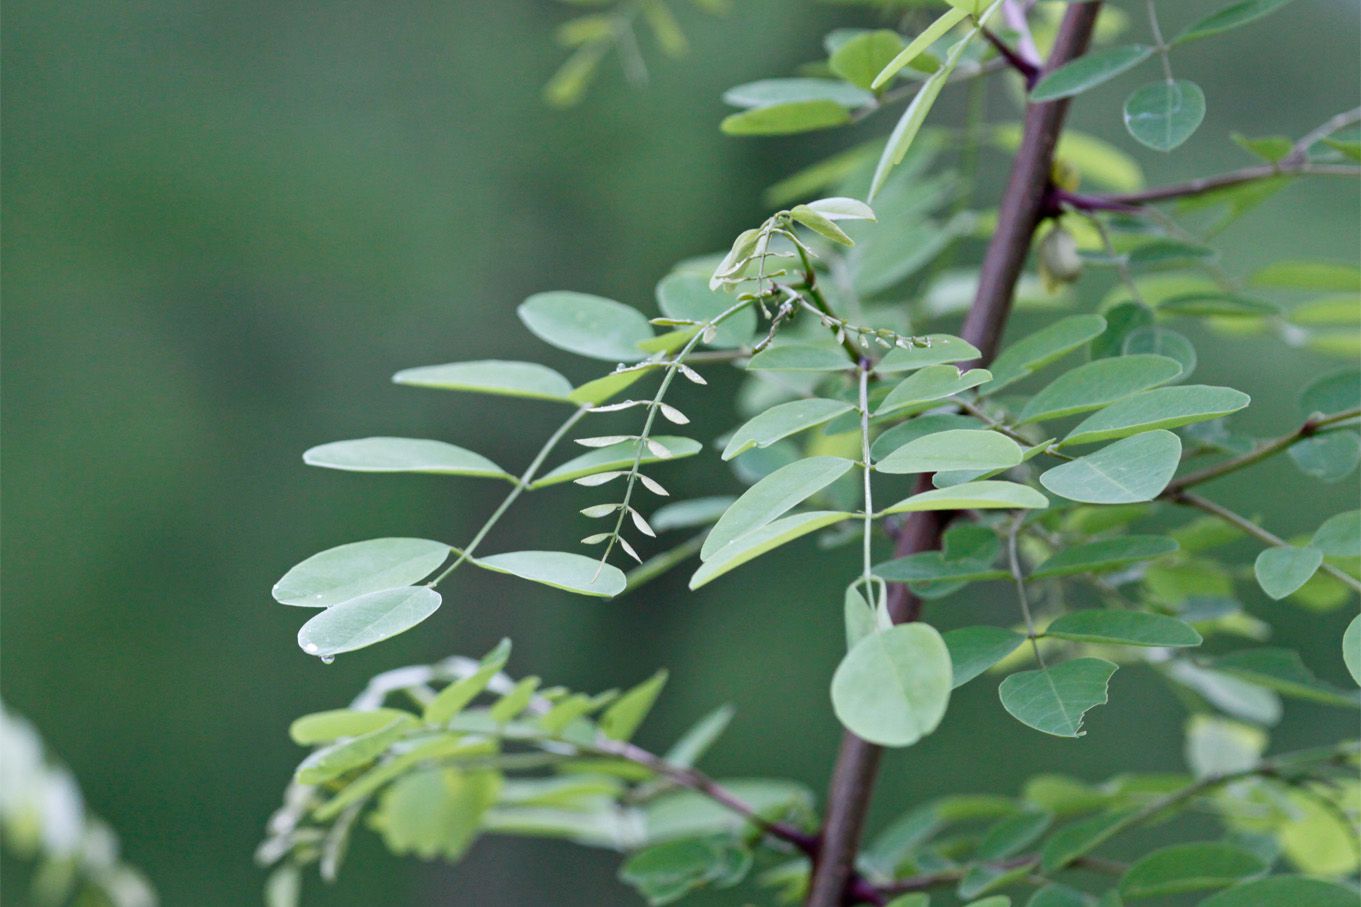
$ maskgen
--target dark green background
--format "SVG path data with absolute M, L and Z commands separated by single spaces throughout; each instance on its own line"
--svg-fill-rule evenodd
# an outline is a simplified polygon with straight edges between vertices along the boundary
M 302 556 L 344 541 L 389 534 L 466 539 L 503 490 L 477 481 L 361 477 L 304 469 L 298 455 L 313 443 L 368 434 L 432 435 L 467 444 L 511 467 L 524 462 L 558 415 L 548 406 L 394 388 L 387 378 L 400 367 L 477 357 L 543 358 L 582 380 L 592 371 L 530 338 L 511 311 L 527 293 L 557 287 L 597 292 L 649 308 L 652 283 L 678 258 L 714 250 L 763 215 L 759 190 L 844 137 L 741 142 L 718 134 L 721 89 L 811 60 L 827 27 L 876 21 L 862 12 L 800 3 L 739 1 L 725 20 L 680 11 L 695 49 L 679 63 L 646 48 L 654 79 L 644 90 L 625 88 L 612 60 L 584 105 L 566 113 L 542 106 L 538 90 L 561 57 L 550 36 L 567 9 L 549 2 L 10 2 L 4 24 L 4 654 L 0 690 L 8 704 L 32 717 L 172 906 L 253 904 L 262 879 L 250 853 L 299 753 L 284 735 L 292 716 L 345 702 L 371 674 L 396 665 L 482 651 L 504 634 L 517 640 L 513 668 L 588 690 L 634 681 L 666 664 L 673 684 L 643 738 L 661 743 L 717 702 L 735 702 L 740 717 L 709 763 L 716 774 L 789 774 L 821 790 L 838 735 L 825 690 L 841 646 L 840 601 L 851 552 L 810 569 L 804 544 L 690 596 L 677 575 L 623 601 L 595 603 L 473 571 L 460 574 L 439 614 L 412 634 L 323 667 L 294 645 L 302 612 L 271 603 L 269 585 Z M 1356 4 L 1303 0 L 1258 26 L 1177 53 L 1177 72 L 1204 85 L 1211 109 L 1202 130 L 1173 157 L 1139 153 L 1153 182 L 1247 164 L 1228 132 L 1298 134 L 1358 100 Z M 999 709 L 990 681 L 967 687 L 938 734 L 885 762 L 877 822 L 916 798 L 967 788 L 1010 792 L 1031 771 L 1060 768 L 1087 776 L 1180 767 L 1180 710 L 1166 691 L 1132 669 L 1115 677 L 1112 705 L 1091 715 L 1089 737 L 1066 742 L 1023 731 Z M 628 904 L 609 857 L 552 844 L 484 841 L 454 870 L 388 858 L 364 834 L 336 890 L 312 891 L 309 904 Z M 1224 237 L 1226 267 L 1237 273 L 1275 257 L 1356 258 L 1356 185 L 1332 181 L 1289 188 Z M 1329 362 L 1265 342 L 1200 337 L 1202 381 L 1233 383 L 1256 398 L 1239 423 L 1267 435 L 1291 424 L 1294 393 Z M 1314 486 L 1280 461 L 1223 486 L 1222 497 L 1287 534 L 1310 530 L 1356 486 Z M 1331 679 L 1342 676 L 1334 642 L 1345 620 L 1270 603 L 1243 583 L 1245 599 Z M 509 547 L 565 547 L 582 531 L 565 499 L 516 509 L 495 535 Z M 1081 98 L 1075 123 L 1135 151 L 1118 123 L 1118 100 L 1152 69 Z M 1355 730 L 1337 713 L 1292 704 L 1276 739 L 1284 747 Z M 1001 589 L 933 614 L 943 624 L 1012 617 Z M 676 487 L 735 486 L 713 456 L 677 470 Z M 1171 30 L 1220 3 L 1162 3 Z M 724 424 L 731 412 L 721 387 L 690 407 Z M 22 877 L 12 874 L 2 903 L 24 903 Z M 1006 162 L 990 157 L 985 192 L 1001 181 Z M 1103 291 L 1096 281 L 1078 295 L 1089 310 Z M 940 121 L 954 120 L 957 100 L 947 95 Z

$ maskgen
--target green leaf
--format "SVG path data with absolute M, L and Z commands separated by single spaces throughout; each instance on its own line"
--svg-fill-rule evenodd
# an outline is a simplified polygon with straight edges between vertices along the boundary
M 795 221 L 819 234 L 826 239 L 844 246 L 853 246 L 854 242 L 833 220 L 826 217 L 807 205 L 799 204 L 790 210 L 790 215 Z
M 814 78 L 775 78 L 761 80 L 733 87 L 724 93 L 723 100 L 733 106 L 751 109 L 769 108 L 777 105 L 816 102 L 829 102 L 845 109 L 853 109 L 874 104 L 874 97 L 869 92 L 838 80 Z
M 820 398 L 811 398 L 792 401 L 774 406 L 746 422 L 733 433 L 722 454 L 722 459 L 727 461 L 753 448 L 765 448 L 786 437 L 827 422 L 838 416 L 853 410 L 854 406 L 850 403 Z
M 709 835 L 702 837 L 689 837 L 657 844 L 636 852 L 625 862 L 620 871 L 620 879 L 635 888 L 650 905 L 664 905 L 679 900 L 691 891 L 713 883 L 719 887 L 727 887 L 741 880 L 750 866 L 751 855 L 726 835 Z
M 1299 548 L 1286 546 L 1265 549 L 1258 556 L 1254 564 L 1254 574 L 1262 590 L 1272 599 L 1280 600 L 1295 592 L 1311 578 L 1323 561 L 1323 552 L 1311 547 Z
M 441 603 L 441 596 L 432 589 L 422 586 L 389 589 L 370 593 L 336 604 L 317 614 L 304 624 L 298 634 L 298 643 L 304 652 L 325 659 L 377 643 L 407 630 L 423 621 L 437 610 Z
M 832 72 L 849 82 L 863 89 L 870 89 L 880 72 L 904 49 L 901 37 L 895 32 L 884 28 L 859 34 L 842 44 L 831 53 L 828 64 Z
M 1308 905 L 1312 907 L 1355 907 L 1357 900 L 1357 890 L 1339 883 L 1301 876 L 1273 876 L 1250 881 L 1218 893 L 1200 902 L 1199 907 L 1277 907 L 1281 905 Z
M 976 848 L 974 858 L 980 860 L 1002 860 L 1019 853 L 1031 844 L 1048 829 L 1053 820 L 1053 814 L 1048 810 L 1029 808 L 1010 816 L 1002 818 L 988 829 Z
M 1182 373 L 1181 365 L 1168 357 L 1144 354 L 1097 359 L 1079 366 L 1063 374 L 1033 396 L 1020 413 L 1017 424 L 1055 419 L 1100 408 L 1128 396 L 1171 381 Z
M 1339 431 L 1304 439 L 1294 444 L 1288 450 L 1289 458 L 1301 472 L 1310 477 L 1326 483 L 1338 482 L 1350 475 L 1361 461 L 1361 438 L 1351 432 Z
M 495 360 L 476 361 L 412 368 L 398 372 L 393 378 L 394 383 L 419 387 L 568 402 L 572 387 L 565 377 L 552 369 L 535 363 Z
M 296 780 L 303 784 L 321 784 L 371 761 L 384 752 L 394 742 L 405 734 L 412 724 L 411 715 L 389 722 L 381 728 L 314 751 L 298 767 L 295 773 Z
M 1152 500 L 1165 489 L 1177 469 L 1181 452 L 1181 441 L 1175 434 L 1164 430 L 1155 430 L 1118 441 L 1093 453 L 1050 469 L 1040 476 L 1040 483 L 1052 493 L 1080 503 L 1103 504 L 1137 503 Z
M 1066 825 L 1049 837 L 1042 850 L 1042 866 L 1046 873 L 1055 872 L 1094 850 L 1121 830 L 1131 813 L 1122 811 L 1102 814 Z
M 1197 356 L 1193 345 L 1183 334 L 1154 324 L 1132 329 L 1124 338 L 1122 344 L 1122 351 L 1125 355 L 1134 354 L 1158 354 L 1175 360 L 1182 366 L 1182 373 L 1176 380 L 1185 380 L 1194 371 L 1197 361 Z
M 631 738 L 648 714 L 665 684 L 668 676 L 666 670 L 661 670 L 647 680 L 622 694 L 600 716 L 599 727 L 604 736 L 614 740 L 625 741 Z
M 1342 643 L 1344 663 L 1356 684 L 1361 685 L 1361 614 L 1351 620 L 1343 635 Z
M 304 453 L 304 462 L 310 465 L 347 471 L 382 473 L 418 473 L 473 476 L 514 480 L 511 476 L 487 458 L 466 449 L 435 440 L 389 437 L 370 437 L 326 444 L 311 448 Z
M 1251 852 L 1224 842 L 1205 842 L 1174 845 L 1157 850 L 1135 861 L 1119 880 L 1120 895 L 1127 899 L 1172 895 L 1225 887 L 1243 879 L 1266 872 L 1269 866 L 1261 857 Z
M 483 816 L 496 802 L 501 785 L 501 776 L 493 771 L 467 771 L 448 768 L 415 772 L 397 780 L 383 794 L 372 820 L 390 851 L 399 855 L 412 853 L 426 860 L 441 856 L 452 861 L 460 857 L 476 837 Z
M 727 544 L 697 570 L 690 580 L 689 589 L 697 589 L 727 572 L 786 543 L 818 530 L 856 516 L 850 513 L 835 511 L 814 511 L 791 515 L 771 522 Z
M 1059 552 L 1047 559 L 1030 574 L 1031 579 L 1082 574 L 1096 574 L 1120 569 L 1134 563 L 1159 558 L 1177 551 L 1179 546 L 1175 540 L 1166 536 L 1140 535 L 1129 535 L 1079 544 Z
M 879 629 L 879 615 L 884 609 L 884 588 L 882 584 L 869 583 L 867 592 L 865 580 L 861 578 L 847 587 L 843 599 L 843 612 L 847 652 L 859 642 Z
M 1064 614 L 1050 624 L 1045 632 L 1045 636 L 1082 642 L 1153 647 L 1195 647 L 1203 642 L 1201 635 L 1189 625 L 1175 618 L 1158 614 L 1128 610 L 1083 610 Z
M 751 109 L 727 116 L 720 124 L 721 131 L 727 135 L 742 136 L 766 136 L 795 134 L 846 125 L 852 121 L 851 113 L 844 105 L 835 101 L 823 99 L 785 102 Z
M 313 555 L 289 570 L 275 585 L 272 591 L 273 597 L 282 604 L 326 608 L 365 594 L 413 584 L 427 577 L 443 564 L 449 555 L 450 547 L 440 542 L 410 538 L 383 538 L 341 545 Z
M 815 200 L 802 207 L 812 209 L 830 221 L 850 220 L 862 220 L 875 221 L 877 218 L 872 208 L 860 200 L 847 197 L 829 197 Z
M 1098 315 L 1072 315 L 1059 320 L 1007 346 L 991 364 L 992 380 L 982 387 L 980 394 L 992 394 L 1061 358 L 1101 334 L 1106 329 L 1106 320 Z
M 377 708 L 368 710 L 340 709 L 313 713 L 299 717 L 292 722 L 289 729 L 290 738 L 299 745 L 308 746 L 333 742 L 343 737 L 356 737 L 398 724 L 415 725 L 414 716 L 403 710 L 391 708 Z
M 1219 292 L 1192 292 L 1169 297 L 1158 305 L 1159 314 L 1207 318 L 1261 318 L 1280 314 L 1282 308 L 1274 303 L 1242 295 Z
M 877 460 L 912 440 L 938 431 L 961 429 L 980 429 L 984 424 L 973 418 L 952 413 L 932 413 L 910 419 L 887 430 L 872 442 L 871 451 L 871 460 Z
M 540 551 L 521 551 L 494 555 L 473 560 L 477 566 L 496 572 L 508 574 L 555 588 L 584 595 L 609 598 L 624 592 L 627 580 L 621 571 L 609 564 L 603 564 L 595 558 L 568 552 Z
M 510 641 L 504 639 L 481 659 L 477 670 L 449 684 L 426 705 L 422 717 L 425 724 L 444 725 L 451 720 L 479 695 L 483 692 L 491 681 L 504 667 L 509 657 L 511 649 Z
M 1361 407 L 1361 373 L 1354 369 L 1350 369 L 1326 375 L 1312 382 L 1300 395 L 1299 406 L 1304 415 L 1309 416 L 1320 413 L 1327 415 Z
M 957 8 L 951 8 L 935 20 L 888 63 L 881 70 L 872 81 L 870 87 L 876 90 L 884 86 L 900 71 L 958 24 L 966 19 L 968 14 L 964 10 Z
M 1083 717 L 1089 709 L 1107 703 L 1107 685 L 1118 666 L 1101 658 L 1079 658 L 1048 668 L 1011 674 L 1003 680 L 999 688 L 999 696 L 1004 707 L 1013 717 L 1030 727 L 1048 734 L 1063 737 L 1078 737 L 1086 734 L 1082 729 Z
M 633 468 L 636 458 L 640 465 L 670 461 L 696 455 L 703 447 L 698 441 L 688 438 L 662 435 L 652 437 L 655 441 L 667 449 L 672 455 L 667 458 L 658 457 L 649 447 L 643 446 L 642 457 L 638 458 L 638 451 L 643 442 L 632 440 L 591 450 L 562 464 L 529 485 L 530 489 L 537 489 L 600 473 Z
M 1296 260 L 1284 260 L 1264 267 L 1253 274 L 1248 283 L 1257 287 L 1293 290 L 1339 292 L 1361 292 L 1361 268 L 1354 264 L 1322 261 Z
M 953 667 L 953 687 L 958 687 L 979 676 L 1013 652 L 1027 638 L 1020 634 L 1004 628 L 985 626 L 958 628 L 942 635 L 949 651 Z
M 580 405 L 597 405 L 610 399 L 629 387 L 647 375 L 650 370 L 645 368 L 634 368 L 621 371 L 615 371 L 587 382 L 574 389 L 570 397 L 571 402 Z
M 1036 509 L 1048 507 L 1048 501 L 1043 494 L 1027 486 L 1005 481 L 977 481 L 918 493 L 880 512 L 879 516 L 907 512 L 935 510 L 998 509 Z
M 842 371 L 853 367 L 844 350 L 834 346 L 817 346 L 798 344 L 774 345 L 755 355 L 747 364 L 746 368 L 753 370 L 792 371 Z
M 875 411 L 876 417 L 939 400 L 977 386 L 991 379 L 991 373 L 983 369 L 972 369 L 963 373 L 950 364 L 923 367 L 909 376 L 892 389 Z
M 875 365 L 875 371 L 881 375 L 923 368 L 928 366 L 975 360 L 982 356 L 978 349 L 963 339 L 947 334 L 926 335 L 927 347 L 913 346 L 907 349 L 897 348 L 890 351 Z
M 1288 156 L 1293 148 L 1293 142 L 1289 137 L 1281 135 L 1274 135 L 1258 137 L 1251 137 L 1235 132 L 1230 135 L 1231 139 L 1238 145 L 1250 153 L 1269 163 L 1278 163 Z
M 619 302 L 589 294 L 567 291 L 554 291 L 532 295 L 516 309 L 518 317 L 536 337 L 554 347 L 589 358 L 615 362 L 635 362 L 645 357 L 638 344 L 651 340 L 654 335 L 646 317 L 636 310 Z
M 781 516 L 800 503 L 828 486 L 847 473 L 855 464 L 850 460 L 837 457 L 814 457 L 797 461 L 780 468 L 763 478 L 741 495 L 723 515 L 706 538 L 700 552 L 701 560 L 708 561 L 725 545 Z
M 881 189 L 893 168 L 901 164 L 922 126 L 926 117 L 959 61 L 962 50 L 968 43 L 966 39 L 961 39 L 942 64 L 920 87 L 897 122 L 886 143 L 872 177 L 867 199 L 872 202 Z
M 1176 240 L 1162 239 L 1154 239 L 1140 244 L 1129 252 L 1126 257 L 1128 265 L 1137 270 L 1150 270 L 1176 268 L 1183 268 L 1200 262 L 1213 261 L 1217 256 L 1217 252 L 1208 246 Z
M 1173 40 L 1172 44 L 1177 45 L 1217 34 L 1252 22 L 1282 7 L 1292 0 L 1240 0 L 1209 15 L 1186 29 Z
M 1302 662 L 1298 653 L 1287 648 L 1262 647 L 1229 654 L 1217 659 L 1209 666 L 1216 670 L 1276 691 L 1284 695 L 1341 707 L 1355 707 L 1358 701 L 1356 693 L 1345 691 L 1319 680 Z
M 872 569 L 874 575 L 890 582 L 958 582 L 999 579 L 1008 577 L 1010 573 L 991 567 L 987 561 L 966 559 L 954 560 L 946 559 L 941 551 L 924 551 L 875 565 Z
M 724 292 L 709 290 L 707 278 L 697 274 L 674 273 L 662 279 L 656 286 L 656 296 L 660 310 L 666 317 L 708 322 L 732 306 L 732 297 Z M 722 349 L 741 348 L 750 342 L 757 326 L 754 307 L 748 307 L 730 316 L 717 326 L 710 346 Z
M 1144 304 L 1131 301 L 1123 301 L 1106 310 L 1103 314 L 1107 322 L 1107 329 L 1092 341 L 1090 347 L 1091 359 L 1099 359 L 1124 354 L 1124 342 L 1132 332 L 1153 323 L 1155 317 L 1152 310 Z
M 841 723 L 862 739 L 884 746 L 908 746 L 935 730 L 946 713 L 951 687 L 951 665 L 949 652 L 939 633 L 927 624 L 913 623 L 896 626 L 871 634 L 858 642 L 845 656 L 835 672 L 831 686 L 832 707 Z
M 1030 91 L 1030 101 L 1035 102 L 1045 102 L 1073 96 L 1105 82 L 1141 63 L 1153 53 L 1153 48 L 1144 45 L 1132 44 L 1105 48 L 1088 53 L 1046 74 Z
M 1168 429 L 1223 417 L 1247 407 L 1251 399 L 1248 395 L 1231 388 L 1201 385 L 1186 385 L 1158 388 L 1133 395 L 1110 405 L 1090 416 L 1073 429 L 1060 445 L 1086 444 L 1119 438 L 1154 429 Z
M 1142 144 L 1157 151 L 1170 151 L 1184 143 L 1198 128 L 1205 116 L 1205 100 L 1203 92 L 1196 83 L 1184 79 L 1167 82 L 1156 82 L 1138 89 L 1127 98 L 1124 107 L 1124 122 L 1129 133 Z
M 686 768 L 692 767 L 712 746 L 730 723 L 735 711 L 732 706 L 724 705 L 712 711 L 694 725 L 679 738 L 664 755 L 665 761 L 671 765 Z
M 949 430 L 935 433 L 910 441 L 890 453 L 875 465 L 875 471 L 888 474 L 905 474 L 960 470 L 984 470 L 1005 469 L 1018 465 L 1022 459 L 1022 450 L 1018 444 L 1000 433 L 988 430 Z

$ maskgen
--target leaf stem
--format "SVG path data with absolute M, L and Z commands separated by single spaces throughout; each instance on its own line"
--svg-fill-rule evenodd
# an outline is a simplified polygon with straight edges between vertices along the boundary
M 1048 670 L 1038 642 L 1038 636 L 1031 612 L 1025 578 L 1020 561 L 1018 547 L 1018 537 L 1025 518 L 1025 511 L 1019 511 L 1013 520 L 1007 536 L 1007 550 L 1009 570 L 1013 579 L 1027 631 L 1027 635 L 1032 647 L 1035 658 L 1042 670 Z

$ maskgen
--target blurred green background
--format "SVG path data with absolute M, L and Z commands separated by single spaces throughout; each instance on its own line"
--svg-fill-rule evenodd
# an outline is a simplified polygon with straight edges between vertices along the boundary
M 612 60 L 582 106 L 564 113 L 541 104 L 540 87 L 562 57 L 551 32 L 570 10 L 556 3 L 45 2 L 13 0 L 5 8 L 3 158 L 3 699 L 35 721 L 171 906 L 257 903 L 262 877 L 250 855 L 299 753 L 284 734 L 291 717 L 346 702 L 372 673 L 401 664 L 482 652 L 504 634 L 517 641 L 512 668 L 587 690 L 634 682 L 664 664 L 673 683 L 642 739 L 662 743 L 716 703 L 733 701 L 740 717 L 708 763 L 714 774 L 787 774 L 821 791 L 839 734 L 825 690 L 840 649 L 841 552 L 810 573 L 806 544 L 689 596 L 678 574 L 624 601 L 590 602 L 474 571 L 462 573 L 438 616 L 405 637 L 323 666 L 294 645 L 301 612 L 271 603 L 269 586 L 289 565 L 324 547 L 381 534 L 465 539 L 502 491 L 470 480 L 359 477 L 303 468 L 300 451 L 318 442 L 374 434 L 444 436 L 513 465 L 523 463 L 558 416 L 547 406 L 395 388 L 387 378 L 401 367 L 480 357 L 541 358 L 584 380 L 591 368 L 538 344 L 512 316 L 528 293 L 560 287 L 595 292 L 650 308 L 653 284 L 676 259 L 714 250 L 762 216 L 761 189 L 847 139 L 840 136 L 744 142 L 719 135 L 722 89 L 814 59 L 829 27 L 878 23 L 872 12 L 815 4 L 738 0 L 724 19 L 678 8 L 694 49 L 680 62 L 646 48 L 653 79 L 644 89 L 625 87 Z M 1358 101 L 1357 3 L 1303 0 L 1259 25 L 1179 52 L 1177 70 L 1205 86 L 1211 110 L 1202 130 L 1173 157 L 1139 153 L 1152 183 L 1249 163 L 1228 132 L 1299 134 Z M 992 683 L 965 688 L 939 734 L 886 760 L 875 821 L 924 796 L 964 789 L 1010 792 L 1032 771 L 1058 768 L 1085 776 L 1180 768 L 1181 711 L 1166 690 L 1135 669 L 1116 675 L 1111 706 L 1092 713 L 1088 738 L 1068 742 L 1024 732 L 998 708 Z M 388 858 L 363 834 L 337 889 L 311 892 L 309 903 L 499 905 L 632 903 L 612 878 L 616 859 L 563 845 L 485 840 L 456 869 Z M 1296 184 L 1223 237 L 1229 271 L 1288 256 L 1354 260 L 1359 246 L 1355 184 Z M 1200 381 L 1234 383 L 1256 399 L 1239 424 L 1267 435 L 1295 420 L 1294 395 L 1314 374 L 1337 364 L 1263 342 L 1200 336 Z M 1287 534 L 1310 530 L 1356 485 L 1317 486 L 1280 461 L 1220 487 L 1222 498 Z M 1270 603 L 1243 584 L 1245 599 L 1332 680 L 1344 676 L 1333 644 L 1346 620 Z M 496 535 L 558 548 L 582 533 L 567 504 L 515 509 Z M 1134 75 L 1077 103 L 1074 123 L 1134 151 L 1115 112 Z M 1283 748 L 1354 731 L 1337 713 L 1292 703 L 1274 740 Z M 737 486 L 713 456 L 675 469 L 677 492 Z M 1010 614 L 1005 597 L 934 615 L 942 624 Z M 1171 31 L 1222 3 L 1162 3 Z M 731 416 L 721 385 L 700 404 L 720 423 Z M 23 875 L 11 872 L 0 901 L 24 904 Z M 987 158 L 987 185 L 1001 182 L 1005 161 Z M 1096 281 L 1078 295 L 1089 310 L 1103 291 Z

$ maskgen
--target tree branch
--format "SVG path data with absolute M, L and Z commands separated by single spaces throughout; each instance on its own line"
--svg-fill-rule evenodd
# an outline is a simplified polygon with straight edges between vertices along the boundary
M 978 291 L 961 334 L 979 349 L 983 363 L 994 357 L 1011 308 L 1014 292 L 1035 230 L 1042 216 L 1057 142 L 1068 107 L 1067 99 L 1028 106 L 1022 139 L 999 210 L 999 221 L 983 262 Z M 848 732 L 844 736 L 829 786 L 826 819 L 806 901 L 807 907 L 837 907 L 848 900 L 853 903 L 866 900 L 854 887 L 854 863 L 882 750 Z M 1068 6 L 1045 71 L 1050 71 L 1081 55 L 1088 45 L 1101 2 L 1089 2 Z M 930 511 L 912 514 L 894 540 L 896 557 L 936 548 L 949 515 Z M 887 606 L 894 622 L 917 620 L 922 603 L 902 585 L 891 586 Z

